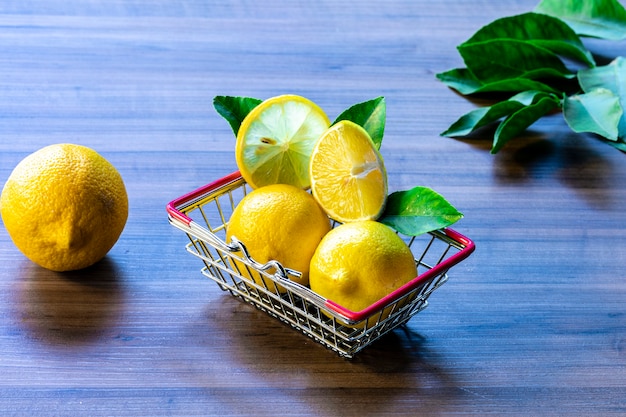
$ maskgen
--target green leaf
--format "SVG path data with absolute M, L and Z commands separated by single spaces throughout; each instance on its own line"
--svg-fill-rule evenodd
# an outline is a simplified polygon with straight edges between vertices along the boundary
M 467 68 L 457 68 L 445 72 L 439 73 L 436 76 L 440 81 L 464 95 L 483 93 L 502 92 L 520 92 L 528 90 L 536 90 L 554 93 L 560 93 L 561 91 L 550 86 L 542 82 L 524 78 L 513 78 L 493 81 L 488 83 L 484 83 L 476 79 Z
M 601 87 L 607 88 L 617 95 L 626 97 L 626 58 L 622 57 L 618 57 L 607 65 L 579 71 L 578 78 L 583 91 L 588 92 L 596 88 Z
M 386 105 L 384 97 L 378 97 L 378 98 L 356 104 L 347 109 L 340 114 L 332 124 L 334 124 L 342 120 L 349 120 L 361 126 L 367 131 L 377 148 L 380 149 L 384 133 L 386 118 Z
M 536 91 L 525 91 L 514 96 L 507 100 L 501 101 L 493 105 L 479 108 L 471 111 L 460 118 L 445 131 L 440 135 L 449 137 L 458 136 L 464 136 L 469 134 L 482 127 L 514 113 L 544 97 L 554 97 L 544 92 Z
M 495 132 L 491 152 L 493 154 L 497 153 L 505 144 L 525 130 L 536 121 L 559 106 L 559 100 L 552 96 L 546 96 L 533 103 L 518 110 L 510 115 L 502 121 Z
M 588 93 L 598 88 L 606 88 L 619 98 L 622 109 L 626 111 L 626 58 L 622 57 L 618 57 L 608 65 L 579 71 L 578 78 L 580 85 L 584 92 Z M 626 139 L 626 114 L 622 114 L 618 127 L 618 134 L 622 139 Z
M 389 195 L 384 214 L 377 220 L 408 236 L 414 236 L 447 227 L 460 219 L 464 216 L 442 196 L 428 187 L 416 187 L 410 190 L 395 192 Z
M 611 141 L 607 141 L 607 143 L 611 145 L 617 149 L 623 152 L 626 152 L 626 144 L 625 142 L 617 141 L 619 142 Z
M 243 120 L 248 113 L 255 107 L 263 101 L 259 99 L 246 97 L 222 96 L 216 96 L 213 101 L 214 107 L 218 113 L 227 120 L 236 136 Z
M 535 13 L 526 13 L 498 19 L 478 30 L 465 44 L 469 44 L 497 39 L 514 39 L 522 41 L 547 49 L 557 54 L 581 61 L 591 66 L 595 65 L 594 59 L 573 30 L 560 19 L 548 15 Z
M 553 16 L 564 21 L 579 35 L 614 40 L 626 39 L 626 9 L 616 0 L 543 0 L 535 7 L 535 12 Z
M 469 71 L 481 82 L 493 82 L 513 78 L 527 78 L 537 80 L 548 78 L 566 78 L 575 76 L 566 67 L 557 55 L 545 48 L 523 41 L 512 39 L 495 39 L 475 43 L 458 45 L 458 49 Z
M 597 88 L 584 94 L 566 97 L 564 103 L 564 116 L 567 123 L 574 132 L 588 132 L 595 133 L 613 141 L 617 141 L 619 133 L 618 128 L 619 122 L 623 115 L 623 110 L 618 96 L 608 89 L 604 88 Z

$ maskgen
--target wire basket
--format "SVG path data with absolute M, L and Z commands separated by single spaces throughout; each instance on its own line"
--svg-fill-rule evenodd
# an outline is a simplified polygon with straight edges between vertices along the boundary
M 238 203 L 251 189 L 237 171 L 174 200 L 167 205 L 169 222 L 175 227 L 185 232 L 190 241 L 186 247 L 187 251 L 201 260 L 204 265 L 200 273 L 217 283 L 220 288 L 235 297 L 250 304 L 283 322 L 335 352 L 341 357 L 350 358 L 382 336 L 405 323 L 413 316 L 428 306 L 428 297 L 448 279 L 447 273 L 449 269 L 469 256 L 475 249 L 474 243 L 466 237 L 450 229 L 443 229 L 416 237 L 401 236 L 409 246 L 415 257 L 418 269 L 418 276 L 405 285 L 361 311 L 351 311 L 295 282 L 288 277 L 299 274 L 275 261 L 259 264 L 249 256 L 244 245 L 240 242 L 226 243 L 225 239 L 227 222 Z

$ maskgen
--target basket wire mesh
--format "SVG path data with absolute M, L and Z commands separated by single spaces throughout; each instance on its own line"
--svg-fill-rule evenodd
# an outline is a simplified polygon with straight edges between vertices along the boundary
M 351 358 L 357 353 L 392 330 L 404 324 L 413 316 L 428 306 L 428 298 L 433 292 L 447 281 L 449 269 L 470 255 L 474 248 L 473 241 L 449 229 L 435 231 L 418 237 L 401 236 L 413 252 L 418 269 L 418 278 L 361 312 L 352 312 L 326 299 L 289 279 L 290 275 L 299 274 L 274 261 L 261 265 L 248 255 L 243 244 L 236 242 L 229 244 L 225 243 L 226 227 L 231 214 L 241 199 L 252 190 L 236 172 L 170 202 L 167 207 L 170 224 L 186 233 L 189 240 L 185 250 L 203 262 L 201 273 L 216 283 L 222 290 L 285 323 L 345 358 Z M 253 274 L 264 279 L 252 279 Z

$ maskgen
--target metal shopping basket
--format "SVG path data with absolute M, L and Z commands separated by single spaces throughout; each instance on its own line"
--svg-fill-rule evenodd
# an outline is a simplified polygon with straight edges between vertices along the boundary
M 225 239 L 227 222 L 237 204 L 251 189 L 237 171 L 174 200 L 167 205 L 169 222 L 175 227 L 185 232 L 190 241 L 186 247 L 187 251 L 202 260 L 204 266 L 200 272 L 217 283 L 221 289 L 278 319 L 345 358 L 351 358 L 358 352 L 385 334 L 402 325 L 427 306 L 429 296 L 447 280 L 448 270 L 469 256 L 474 250 L 474 243 L 466 237 L 450 229 L 443 229 L 416 237 L 402 236 L 413 252 L 418 268 L 418 276 L 408 283 L 362 311 L 351 311 L 321 296 L 289 279 L 290 275 L 298 273 L 274 261 L 261 265 L 248 255 L 243 244 L 237 242 L 226 244 Z M 263 279 L 252 280 L 252 274 L 262 275 Z M 272 283 L 280 285 L 266 285 Z

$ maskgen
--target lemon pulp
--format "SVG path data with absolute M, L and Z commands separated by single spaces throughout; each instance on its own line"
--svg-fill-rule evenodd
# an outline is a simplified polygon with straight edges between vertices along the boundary
M 386 202 L 388 189 L 386 172 L 382 158 L 368 134 L 361 126 L 349 121 L 340 121 L 327 130 L 318 140 L 312 152 L 310 163 L 311 193 L 331 218 L 341 222 L 346 222 L 377 219 L 382 213 Z
M 237 134 L 236 152 L 236 161 L 242 176 L 251 187 L 255 188 L 278 183 L 292 185 L 306 190 L 310 187 L 309 168 L 310 155 L 317 140 L 330 124 L 328 117 L 321 108 L 311 101 L 298 95 L 282 95 L 265 100 L 252 110 L 244 119 Z

